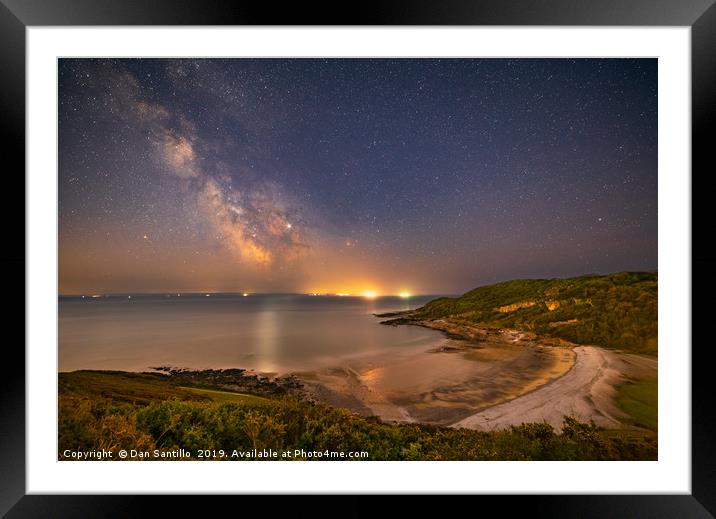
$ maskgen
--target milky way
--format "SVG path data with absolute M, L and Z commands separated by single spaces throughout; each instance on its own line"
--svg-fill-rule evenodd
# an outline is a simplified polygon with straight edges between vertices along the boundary
M 211 291 L 348 292 L 367 290 L 382 292 L 460 293 L 480 284 L 519 277 L 549 277 L 624 270 L 657 269 L 657 61 L 652 59 L 557 60 L 441 59 L 61 59 L 59 65 L 59 176 L 60 288 L 61 293 Z

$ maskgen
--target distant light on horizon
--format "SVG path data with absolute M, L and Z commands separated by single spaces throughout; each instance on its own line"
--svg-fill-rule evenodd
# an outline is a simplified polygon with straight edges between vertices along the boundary
M 401 292 L 399 295 L 399 297 L 404 298 L 410 298 L 411 296 L 412 295 L 408 292 Z
M 373 291 L 365 291 L 363 295 L 365 297 L 370 299 L 375 298 L 377 297 L 377 293 Z
M 250 296 L 249 295 L 249 294 L 244 292 L 242 295 L 244 297 Z

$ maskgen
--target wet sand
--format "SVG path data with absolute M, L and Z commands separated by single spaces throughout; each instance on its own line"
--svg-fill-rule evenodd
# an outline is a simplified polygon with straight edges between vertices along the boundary
M 411 323 L 443 331 L 449 338 L 433 349 L 362 359 L 329 369 L 295 374 L 303 381 L 310 397 L 368 416 L 375 415 L 386 421 L 417 422 L 485 430 L 502 429 L 525 422 L 547 422 L 560 431 L 565 414 L 608 428 L 623 427 L 626 417 L 615 405 L 616 387 L 627 378 L 643 378 L 657 375 L 657 358 L 623 353 L 592 346 L 579 346 L 565 341 L 512 330 L 484 329 L 469 323 L 449 319 Z
M 575 355 L 569 348 L 540 344 L 521 334 L 492 337 L 480 342 L 451 339 L 430 350 L 366 359 L 334 368 L 307 373 L 296 373 L 312 397 L 336 406 L 345 407 L 364 415 L 375 415 L 386 421 L 427 423 L 449 425 L 468 417 L 478 411 L 518 397 L 554 380 L 568 372 L 574 363 Z

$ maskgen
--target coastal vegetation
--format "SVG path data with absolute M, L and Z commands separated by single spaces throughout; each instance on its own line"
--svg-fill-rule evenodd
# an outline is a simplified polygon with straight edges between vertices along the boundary
M 616 402 L 620 409 L 630 416 L 631 423 L 636 426 L 650 429 L 656 431 L 658 423 L 657 417 L 658 405 L 658 383 L 657 378 L 654 377 L 641 380 L 630 380 L 619 386 L 617 390 Z
M 369 460 L 657 460 L 657 380 L 653 372 L 635 370 L 615 386 L 614 403 L 627 415 L 619 429 L 606 429 L 565 416 L 560 430 L 547 423 L 526 423 L 493 432 L 425 424 L 385 422 L 374 416 L 364 416 L 315 400 L 296 377 L 286 376 L 269 379 L 242 369 L 192 371 L 159 366 L 151 374 L 113 371 L 79 371 L 59 374 L 59 456 L 66 452 L 127 449 L 165 453 L 181 450 L 191 453 L 181 459 L 199 459 L 198 452 L 269 450 L 281 452 L 365 452 Z M 634 368 L 637 356 L 657 354 L 657 273 L 622 272 L 617 274 L 560 279 L 517 280 L 473 289 L 460 297 L 435 299 L 417 310 L 382 315 L 391 318 L 383 324 L 415 324 L 438 329 L 472 347 L 482 340 L 521 336 L 530 344 L 566 346 L 577 344 L 594 345 L 633 354 L 629 363 Z M 309 459 L 302 455 L 292 459 Z
M 457 298 L 439 298 L 412 312 L 386 323 L 408 324 L 412 322 L 444 319 L 478 325 L 487 328 L 509 328 L 559 338 L 578 344 L 596 345 L 606 348 L 657 355 L 658 308 L 657 299 L 657 272 L 622 272 L 608 275 L 591 275 L 562 279 L 529 279 L 515 280 L 477 288 Z
M 289 392 L 266 390 L 275 382 L 259 382 L 254 394 L 227 390 L 225 385 L 211 386 L 205 379 L 221 377 L 220 370 L 205 376 L 193 372 L 177 377 L 171 374 L 83 371 L 59 374 L 59 459 L 65 450 L 132 449 L 142 451 L 186 449 L 194 460 L 199 450 L 245 450 L 258 449 L 318 451 L 367 451 L 369 460 L 653 460 L 657 457 L 656 434 L 646 430 L 606 430 L 566 417 L 560 434 L 546 423 L 521 424 L 503 431 L 489 432 L 414 424 L 383 423 L 378 418 L 357 416 L 346 410 L 298 398 Z

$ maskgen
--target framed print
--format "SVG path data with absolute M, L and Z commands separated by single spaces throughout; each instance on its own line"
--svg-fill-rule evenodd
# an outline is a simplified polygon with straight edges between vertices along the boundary
M 692 303 L 692 277 L 698 294 L 711 288 L 707 249 L 692 251 L 693 231 L 710 216 L 695 211 L 692 168 L 703 169 L 713 107 L 715 10 L 710 3 L 668 4 L 656 11 L 642 2 L 594 5 L 454 2 L 438 10 L 425 3 L 369 5 L 352 20 L 315 18 L 307 12 L 265 13 L 253 4 L 159 3 L 144 8 L 69 1 L 2 4 L 4 145 L 25 169 L 26 256 L 6 254 L 7 271 L 25 268 L 25 348 L 4 380 L 3 505 L 11 518 L 39 514 L 54 503 L 91 512 L 113 503 L 142 506 L 133 494 L 528 494 L 550 511 L 558 498 L 564 515 L 623 514 L 637 507 L 649 516 L 709 516 L 714 507 L 713 411 L 708 399 L 708 349 L 692 339 L 692 322 L 707 311 L 708 301 Z M 6 231 L 21 242 L 18 225 Z M 89 498 L 70 494 L 118 494 Z

